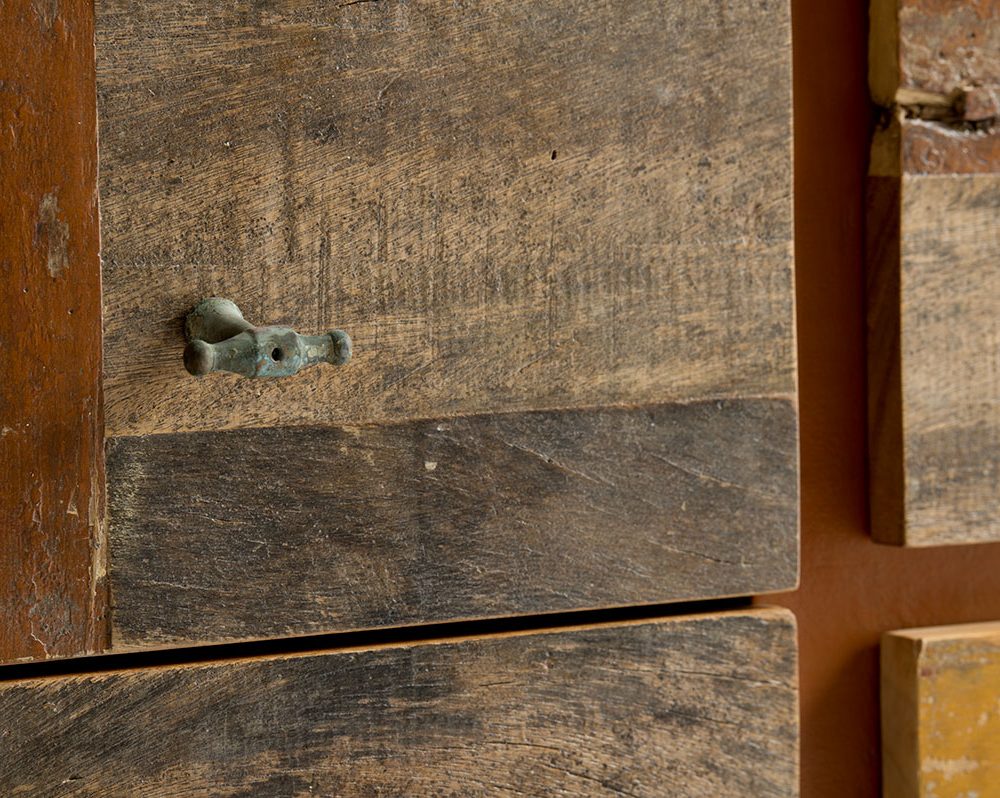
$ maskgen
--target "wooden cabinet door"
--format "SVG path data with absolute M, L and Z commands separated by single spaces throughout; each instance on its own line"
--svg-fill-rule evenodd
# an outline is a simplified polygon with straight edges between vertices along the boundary
M 182 4 L 100 1 L 96 9 L 99 112 L 112 637 L 114 648 L 170 645 L 763 592 L 795 582 L 797 518 L 789 146 L 789 30 L 785 2 L 697 4 L 559 2 Z M 181 322 L 194 304 L 206 296 L 228 296 L 258 323 L 283 323 L 309 334 L 338 326 L 353 336 L 355 356 L 345 368 L 316 367 L 289 379 L 251 380 L 222 373 L 195 380 L 181 368 Z
M 80 557 L 73 584 L 92 598 L 110 588 L 110 649 L 119 650 L 760 593 L 789 588 L 796 583 L 798 510 L 791 199 L 789 10 L 784 0 L 690 3 L 496 2 L 246 3 L 97 1 L 96 26 L 107 514 L 98 494 L 89 506 L 90 557 Z M 253 380 L 223 373 L 195 379 L 182 368 L 183 319 L 196 303 L 210 295 L 230 298 L 257 324 L 285 324 L 305 334 L 340 327 L 354 337 L 354 360 L 344 368 L 317 367 L 287 379 Z M 82 646 L 52 633 L 44 652 L 70 653 Z M 29 586 L 20 584 L 24 614 L 40 605 Z M 43 571 L 45 546 L 38 542 L 31 567 Z M 60 491 L 56 515 L 80 498 Z

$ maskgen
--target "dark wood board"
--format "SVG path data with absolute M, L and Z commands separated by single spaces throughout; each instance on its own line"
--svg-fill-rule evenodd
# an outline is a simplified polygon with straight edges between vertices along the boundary
M 794 394 L 790 132 L 790 38 L 787 0 L 717 0 L 711 3 L 611 2 L 402 2 L 144 3 L 97 1 L 108 431 L 114 435 L 434 418 L 492 412 Z M 230 297 L 257 323 L 286 323 L 305 333 L 340 326 L 355 338 L 355 360 L 345 369 L 317 368 L 288 380 L 251 382 L 224 375 L 197 381 L 183 372 L 181 320 L 197 301 L 212 294 Z
M 752 594 L 793 587 L 797 576 L 797 451 L 795 407 L 791 402 L 749 400 L 617 409 L 497 415 L 376 427 L 264 429 L 115 439 L 108 455 L 114 643 L 118 650 L 645 603 Z
M 0 683 L 0 791 L 7 795 L 114 796 L 386 795 L 497 796 L 694 796 L 775 798 L 798 795 L 795 629 L 787 611 L 761 610 L 647 622 L 304 655 Z
M 0 212 L 0 349 L 3 359 L 0 404 L 0 661 L 66 656 L 100 650 L 106 642 L 103 526 L 103 404 L 101 392 L 101 316 L 99 242 L 96 183 L 96 118 L 92 4 L 79 0 L 55 3 L 11 0 L 0 5 Z

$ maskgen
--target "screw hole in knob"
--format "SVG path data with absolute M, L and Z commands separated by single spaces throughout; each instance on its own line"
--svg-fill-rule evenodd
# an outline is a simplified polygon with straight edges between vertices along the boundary
M 283 358 L 284 354 L 281 348 L 274 348 L 271 354 L 272 359 L 276 362 L 280 362 Z

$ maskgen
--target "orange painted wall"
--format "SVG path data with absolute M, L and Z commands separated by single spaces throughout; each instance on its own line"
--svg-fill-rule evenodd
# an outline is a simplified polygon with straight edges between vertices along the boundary
M 760 603 L 786 605 L 798 615 L 800 635 L 803 798 L 875 798 L 880 792 L 878 681 L 878 641 L 882 631 L 897 628 L 1000 619 L 1000 544 L 913 550 L 875 545 L 868 536 L 866 481 L 863 238 L 863 196 L 870 117 L 866 80 L 867 1 L 861 0 L 792 0 L 794 37 L 796 242 L 802 477 L 802 586 L 797 592 L 761 598 Z

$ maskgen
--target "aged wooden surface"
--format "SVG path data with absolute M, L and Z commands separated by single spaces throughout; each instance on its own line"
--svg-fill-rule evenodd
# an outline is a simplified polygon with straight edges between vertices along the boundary
M 909 545 L 932 545 L 1000 540 L 1000 249 L 1000 138 L 995 98 L 1000 88 L 1000 2 L 953 3 L 936 0 L 875 0 L 872 5 L 870 81 L 874 99 L 886 108 L 886 123 L 874 136 L 868 193 L 869 409 L 873 533 L 879 541 Z
M 102 648 L 105 640 L 102 530 L 103 453 L 102 440 L 100 275 L 96 183 L 96 132 L 92 6 L 81 0 L 47 3 L 11 0 L 0 7 L 0 308 L 0 343 L 4 371 L 0 383 L 0 613 L 0 661 L 73 655 Z
M 498 796 L 730 796 L 764 798 L 797 795 L 797 716 L 794 624 L 787 611 L 761 610 L 613 626 L 576 627 L 556 632 L 447 640 L 436 643 L 0 683 L 0 791 L 52 796 L 427 795 Z
M 488 416 L 377 427 L 264 429 L 115 439 L 109 451 L 109 506 L 112 546 L 113 621 L 115 650 L 586 608 L 757 593 L 792 587 L 797 575 L 797 459 L 795 409 L 791 402 L 758 401 L 653 406 L 639 410 L 562 411 Z
M 979 542 L 1000 539 L 1000 300 L 1000 175 L 915 176 L 871 179 L 869 193 L 869 368 L 873 533 L 884 542 L 914 545 Z
M 1000 295 L 1000 174 L 996 175 L 923 175 L 869 179 L 869 370 L 873 532 L 882 541 L 916 546 L 1000 540 Z
M 927 173 L 939 174 L 999 171 L 1000 155 L 1000 0 L 976 0 L 967 3 L 954 0 L 872 0 L 869 56 L 871 92 L 876 103 L 890 112 L 876 133 L 874 145 L 873 174 Z
M 884 774 L 885 798 L 962 798 L 995 795 L 1000 781 L 1000 622 L 895 631 L 884 636 L 881 647 Z
M 701 3 L 486 2 L 229 3 L 97 1 L 108 429 L 114 435 L 319 423 L 355 423 L 508 411 L 746 396 L 791 396 L 794 391 L 790 185 L 790 52 L 786 0 L 736 0 Z M 213 294 L 231 298 L 259 323 L 285 323 L 305 334 L 340 326 L 355 339 L 355 361 L 343 370 L 322 369 L 260 385 L 224 375 L 196 382 L 181 369 L 181 319 L 197 300 Z

